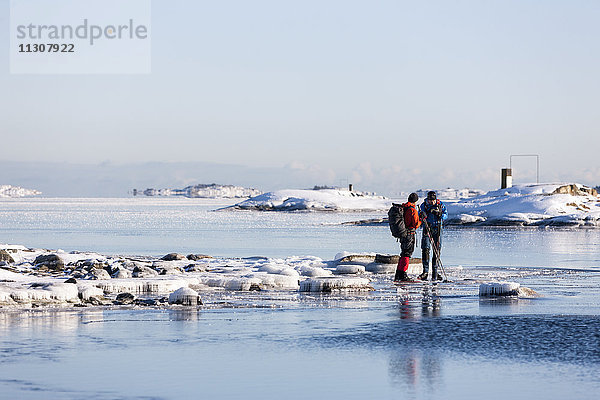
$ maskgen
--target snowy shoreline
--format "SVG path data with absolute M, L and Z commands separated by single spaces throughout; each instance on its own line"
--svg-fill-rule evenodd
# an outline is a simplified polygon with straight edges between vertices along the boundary
M 184 255 L 171 252 L 163 257 L 141 256 L 107 256 L 94 252 L 90 252 L 32 249 L 18 245 L 0 245 L 0 310 L 58 307 L 175 307 L 179 306 L 232 307 L 230 300 L 237 296 L 242 307 L 251 307 L 255 300 L 250 293 L 277 293 L 288 296 L 314 293 L 363 295 L 390 285 L 398 260 L 398 255 L 339 252 L 331 261 L 312 256 L 292 256 L 284 258 L 252 257 L 213 257 L 201 254 Z M 461 286 L 477 294 L 479 284 L 496 282 L 499 275 L 491 276 L 484 274 L 479 276 L 468 274 Z M 420 258 L 412 258 L 408 273 L 415 276 L 422 271 Z M 454 273 L 462 274 L 463 270 L 460 266 L 454 268 Z
M 394 256 L 386 255 L 388 264 L 377 263 L 375 254 L 352 255 L 340 252 L 332 261 L 310 256 L 279 258 L 255 257 L 242 258 L 230 257 L 218 258 L 200 254 L 181 255 L 173 252 L 162 257 L 142 256 L 107 256 L 93 252 L 70 252 L 33 249 L 18 245 L 0 245 L 0 307 L 81 306 L 119 306 L 123 305 L 144 306 L 197 305 L 202 304 L 200 297 L 218 292 L 248 292 L 270 290 L 289 292 L 373 291 L 368 274 L 376 273 L 393 273 L 396 266 Z

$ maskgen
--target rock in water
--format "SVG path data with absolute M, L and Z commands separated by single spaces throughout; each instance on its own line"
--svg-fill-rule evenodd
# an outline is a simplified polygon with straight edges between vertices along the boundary
M 194 290 L 188 287 L 183 287 L 171 293 L 169 297 L 169 304 L 179 304 L 187 306 L 195 306 L 203 304 L 198 293 Z
M 399 255 L 380 254 L 376 254 L 374 262 L 376 263 L 385 264 L 392 264 L 397 265 L 399 261 Z
M 123 304 L 121 305 L 130 304 L 135 300 L 135 296 L 133 294 L 129 293 L 121 293 L 116 296 L 116 300 L 118 304 Z

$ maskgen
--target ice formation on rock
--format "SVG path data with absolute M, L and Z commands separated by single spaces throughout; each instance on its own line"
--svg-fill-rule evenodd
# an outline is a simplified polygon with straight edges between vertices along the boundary
M 520 283 L 502 281 L 504 282 L 481 283 L 479 287 L 479 296 L 483 297 L 490 296 L 518 296 L 519 294 Z
M 194 306 L 202 304 L 199 294 L 194 290 L 188 287 L 181 287 L 169 295 L 169 304 L 179 304 L 187 306 Z
M 311 278 L 300 282 L 300 292 L 329 292 L 343 290 L 357 290 L 361 291 L 374 289 L 370 286 L 370 279 L 357 277 L 323 277 L 321 278 Z

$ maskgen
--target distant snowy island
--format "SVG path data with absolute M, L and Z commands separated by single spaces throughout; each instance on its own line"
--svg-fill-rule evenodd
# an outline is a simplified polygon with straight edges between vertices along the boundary
M 295 190 L 291 189 L 281 190 L 265 193 L 236 204 L 225 209 L 255 210 L 262 211 L 373 211 L 388 209 L 390 205 L 390 200 L 382 196 L 378 196 L 372 193 L 366 193 L 344 189 L 334 188 L 328 188 L 324 189 L 299 189 Z
M 20 187 L 8 185 L 0 185 L 0 198 L 6 198 L 10 197 L 11 198 L 26 197 L 39 195 L 43 194 L 39 191 L 31 189 L 27 189 Z
M 133 193 L 135 197 L 137 195 L 154 196 L 181 196 L 193 198 L 246 198 L 256 196 L 262 194 L 262 191 L 252 188 L 247 188 L 231 185 L 221 185 L 213 183 L 211 184 L 200 184 L 186 187 L 182 189 L 159 189 L 149 188 L 142 191 L 134 189 Z

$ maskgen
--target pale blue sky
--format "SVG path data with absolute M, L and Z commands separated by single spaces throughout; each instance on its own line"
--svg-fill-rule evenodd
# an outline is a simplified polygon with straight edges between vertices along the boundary
M 152 2 L 152 73 L 148 75 L 11 75 L 8 71 L 8 0 L 2 0 L 0 42 L 2 69 L 0 76 L 0 128 L 3 150 L 0 161 L 66 161 L 76 163 L 133 163 L 149 161 L 197 161 L 247 165 L 251 167 L 284 167 L 314 175 L 316 184 L 336 184 L 345 178 L 366 189 L 460 186 L 492 188 L 499 184 L 500 168 L 508 166 L 509 154 L 540 153 L 542 181 L 565 180 L 600 185 L 598 153 L 600 146 L 600 2 L 596 1 L 249 1 L 205 1 L 177 0 Z M 514 166 L 525 180 L 535 180 L 533 160 L 519 160 Z

